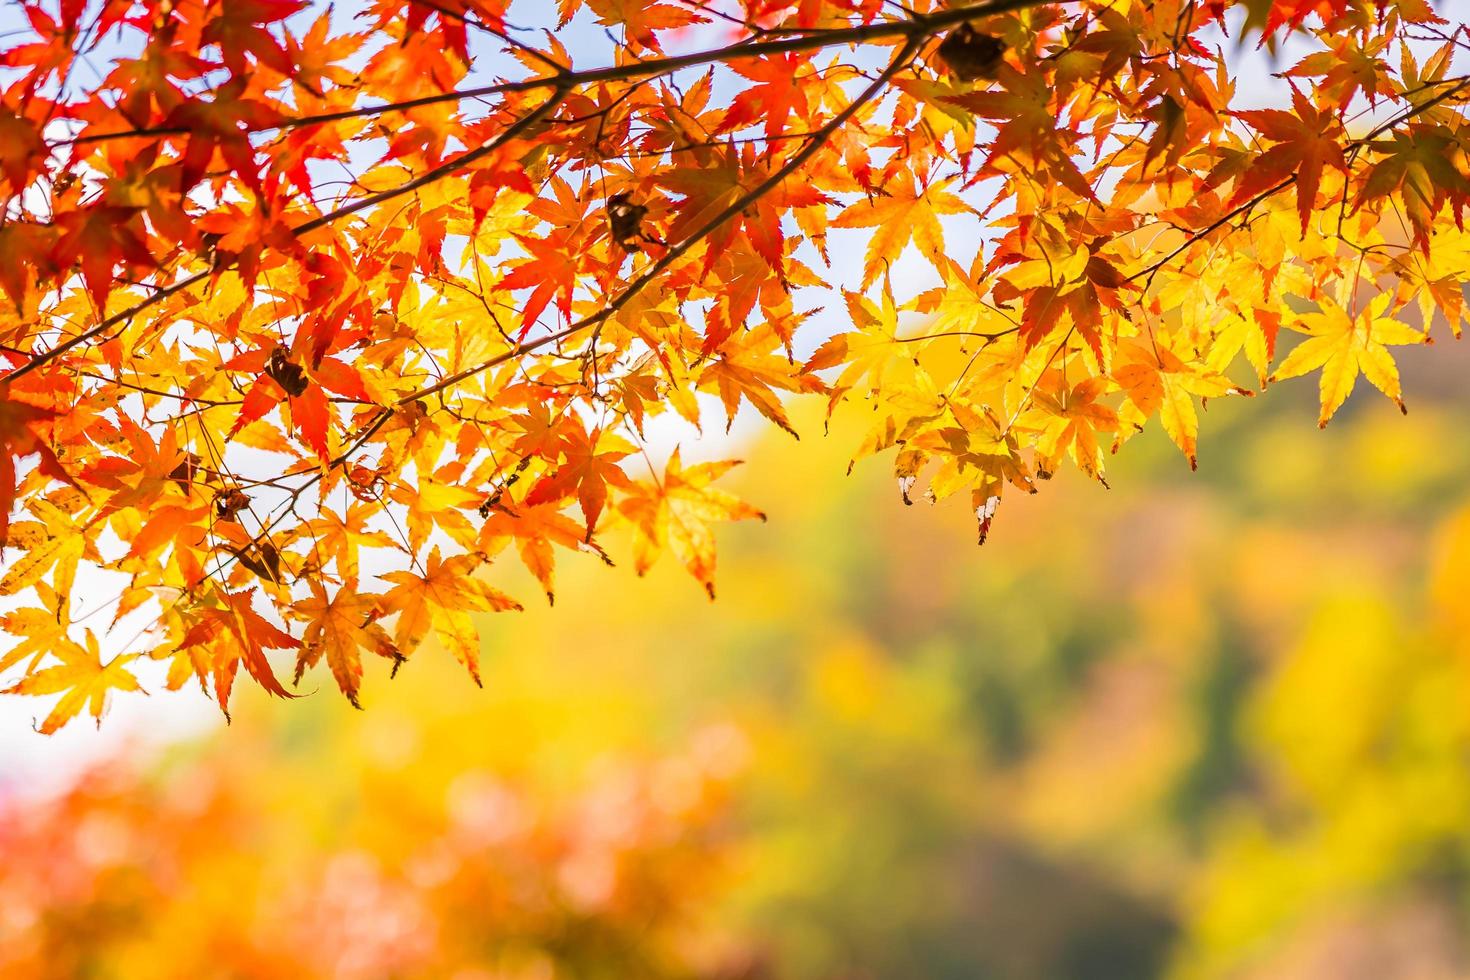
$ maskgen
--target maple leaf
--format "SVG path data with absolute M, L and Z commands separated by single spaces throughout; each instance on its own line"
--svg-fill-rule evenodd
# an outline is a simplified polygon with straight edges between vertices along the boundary
M 1453 204 L 1457 222 L 1470 202 L 1470 178 L 1454 163 L 1460 146 L 1458 136 L 1443 126 L 1415 125 L 1393 134 L 1391 139 L 1375 141 L 1369 145 L 1379 155 L 1359 188 L 1354 208 L 1394 195 L 1402 203 L 1419 247 L 1427 252 L 1433 223 L 1447 201 Z
M 201 35 L 203 43 L 218 43 L 224 65 L 238 76 L 248 71 L 247 55 L 285 76 L 294 75 L 294 65 L 285 48 L 266 25 L 284 20 L 307 6 L 306 0 L 221 0 L 217 8 L 219 13 L 206 24 Z
M 63 0 L 59 5 L 60 19 L 53 17 L 38 3 L 16 4 L 25 16 L 30 28 L 41 40 L 17 45 L 0 54 L 0 64 L 17 72 L 20 79 L 16 89 L 30 95 L 54 75 L 62 75 L 77 57 L 73 47 L 77 25 L 81 18 L 83 5 L 76 0 Z M 114 4 L 102 10 L 96 30 L 100 35 L 117 23 L 119 15 Z
M 712 146 L 702 159 L 696 159 L 661 174 L 658 179 L 659 184 L 683 198 L 678 204 L 665 236 L 671 241 L 682 241 L 695 230 L 704 226 L 744 197 L 747 166 L 754 158 L 742 159 L 733 145 Z M 739 224 L 732 220 L 727 222 L 708 239 L 708 249 L 711 259 L 724 251 L 738 231 Z
M 437 527 L 448 533 L 466 548 L 473 548 L 477 533 L 462 511 L 476 509 L 482 501 L 482 495 L 456 484 L 447 478 L 452 471 L 441 470 L 420 479 L 417 488 L 395 487 L 389 496 L 405 506 L 410 548 L 416 552 L 421 548 L 432 530 Z
M 1385 37 L 1372 40 L 1365 48 L 1349 35 L 1337 39 L 1331 50 L 1315 52 L 1305 57 L 1285 73 L 1289 77 L 1322 76 L 1321 91 L 1340 107 L 1347 107 L 1360 91 L 1372 106 L 1382 96 L 1393 97 L 1396 91 L 1389 79 L 1392 70 L 1378 57 L 1388 45 L 1389 39 Z
M 1127 401 L 1118 415 L 1125 432 L 1142 428 L 1143 421 L 1157 413 L 1160 423 L 1176 446 L 1184 453 L 1192 470 L 1198 467 L 1198 442 L 1199 420 L 1193 399 L 1250 393 L 1237 387 L 1221 374 L 1196 366 L 1165 344 L 1146 344 L 1130 341 L 1121 345 L 1115 356 L 1112 377 L 1125 392 Z M 1114 445 L 1115 452 L 1123 439 L 1122 433 Z
M 552 405 L 544 401 L 537 401 L 528 405 L 525 415 L 511 415 L 508 422 L 522 431 L 514 440 L 510 448 L 521 458 L 535 456 L 554 461 L 559 455 L 562 437 L 560 429 L 561 417 L 559 413 L 554 414 Z
M 861 294 L 849 291 L 844 293 L 848 314 L 856 330 L 832 335 L 819 347 L 802 367 L 802 372 L 807 374 L 841 365 L 842 369 L 829 387 L 828 413 L 829 417 L 845 395 L 861 381 L 866 380 L 869 391 L 881 390 L 890 375 L 899 373 L 902 364 L 895 364 L 892 353 L 899 344 L 899 311 L 890 288 L 884 283 L 881 308 Z M 965 301 L 956 287 L 942 290 L 946 301 L 953 297 L 962 305 Z M 942 311 L 936 318 L 935 329 L 942 330 L 952 322 Z M 972 323 L 969 306 L 963 306 L 961 317 L 966 324 Z M 977 297 L 972 290 L 968 298 L 973 300 Z
M 809 56 L 793 54 L 778 58 L 732 61 L 729 66 L 737 73 L 755 84 L 742 90 L 731 102 L 715 132 L 723 133 L 742 128 L 763 119 L 767 138 L 786 130 L 792 114 L 805 118 L 808 114 L 808 94 L 802 83 L 802 70 L 809 62 Z
M 34 304 L 38 274 L 52 265 L 50 255 L 55 240 L 56 228 L 36 222 L 16 221 L 0 226 L 0 283 L 17 310 L 24 311 Z
M 330 80 L 335 86 L 351 85 L 353 73 L 344 66 L 344 61 L 360 49 L 367 34 L 343 34 L 331 37 L 331 13 L 328 9 L 318 17 L 304 36 L 298 40 L 293 34 L 287 33 L 284 38 L 287 70 L 280 73 L 292 76 L 293 81 L 319 97 L 323 96 L 324 82 Z
M 187 454 L 179 446 L 177 429 L 169 426 L 156 438 L 133 420 L 125 416 L 118 419 L 118 429 L 126 445 L 126 454 L 103 456 L 80 469 L 79 477 L 83 482 L 115 491 L 108 501 L 108 509 L 152 507 L 162 498 L 178 499 L 179 493 L 187 493 L 189 470 Z
M 179 645 L 179 653 L 208 652 L 207 667 L 199 672 L 202 681 L 206 672 L 213 675 L 216 701 L 228 720 L 232 686 L 239 665 L 242 661 L 252 678 L 271 695 L 285 698 L 296 697 L 280 685 L 268 660 L 266 649 L 298 649 L 301 642 L 257 613 L 253 607 L 253 589 L 236 592 L 216 589 L 214 596 L 220 604 L 203 609 L 201 616 L 184 635 Z
M 635 568 L 640 576 L 649 569 L 666 546 L 704 588 L 710 598 L 714 598 L 715 545 L 712 524 L 717 521 L 730 521 L 754 518 L 766 520 L 763 513 L 728 493 L 709 485 L 740 461 L 697 464 L 687 468 L 683 466 L 677 448 L 667 463 L 662 480 L 653 485 L 639 484 L 637 492 L 620 502 L 619 510 L 636 527 Z
M 51 260 L 56 267 L 66 268 L 77 264 L 98 308 L 103 308 L 115 282 L 113 273 L 119 264 L 131 271 L 151 267 L 155 260 L 149 248 L 139 208 L 100 205 L 67 213 L 59 223 L 62 233 L 52 251 Z
M 960 198 L 946 189 L 948 180 L 928 187 L 918 188 L 906 183 L 898 183 L 878 196 L 854 205 L 837 217 L 831 226 L 839 228 L 877 228 L 869 239 L 864 260 L 862 289 L 866 290 L 879 273 L 895 261 L 911 239 L 927 259 L 938 268 L 945 262 L 944 232 L 937 216 L 967 213 L 973 210 Z
M 769 325 L 763 325 L 742 343 L 727 342 L 699 378 L 700 387 L 715 387 L 727 412 L 727 431 L 732 426 L 742 398 L 768 419 L 795 438 L 799 438 L 774 389 L 815 392 L 824 390 L 825 386 L 809 372 L 770 352 L 779 339 Z
M 198 544 L 205 534 L 203 528 L 196 523 L 209 514 L 209 509 L 203 506 L 193 507 L 170 505 L 152 508 L 148 520 L 132 539 L 126 557 L 130 559 L 151 559 L 155 552 L 174 539 L 182 549 Z
M 580 0 L 597 15 L 600 23 L 606 26 L 617 26 L 625 29 L 630 42 L 657 52 L 661 50 L 655 31 L 681 28 L 708 22 L 708 18 L 693 9 L 669 3 L 648 2 L 648 0 Z M 569 0 L 559 0 L 563 5 L 563 24 L 573 8 Z
M 563 460 L 556 469 L 537 482 L 525 498 L 525 504 L 532 506 L 561 499 L 575 494 L 586 521 L 586 540 L 590 540 L 607 499 L 609 485 L 622 488 L 628 484 L 628 478 L 617 462 L 637 451 L 635 446 L 620 437 L 597 430 L 589 434 L 579 428 L 572 428 L 563 432 L 563 440 L 559 448 Z
M 369 528 L 369 523 L 376 515 L 376 508 L 360 501 L 350 505 L 341 517 L 330 508 L 322 508 L 318 516 L 300 526 L 298 534 L 311 538 L 313 554 L 319 567 L 335 559 L 337 576 L 344 581 L 356 581 L 358 577 L 359 550 L 363 547 L 382 548 L 398 547 L 385 531 Z
M 1069 144 L 1074 137 L 1073 131 L 1058 127 L 1058 120 L 1051 108 L 1053 92 L 1050 80 L 1044 72 L 1033 71 L 1022 73 L 1001 61 L 996 68 L 997 86 L 992 90 L 967 93 L 945 99 L 997 124 L 996 133 L 990 144 L 986 165 L 971 178 L 972 182 L 998 170 L 1002 162 L 1010 158 L 1027 159 L 1057 183 L 1081 197 L 1091 199 L 1093 191 L 1073 159 Z
M 40 131 L 31 121 L 11 111 L 6 107 L 0 105 L 0 176 L 4 176 L 10 184 L 10 194 L 18 193 L 30 183 L 31 175 L 42 168 L 48 152 Z
M 1353 390 L 1360 372 L 1406 413 L 1397 368 L 1387 346 L 1426 343 L 1426 334 L 1385 315 L 1393 298 L 1390 292 L 1374 298 L 1363 311 L 1354 316 L 1330 299 L 1322 299 L 1320 312 L 1304 314 L 1292 328 L 1307 334 L 1307 339 L 1293 349 L 1271 375 L 1272 381 L 1297 377 L 1320 368 L 1321 411 L 1318 427 L 1324 427 Z
M 224 365 L 225 370 L 261 372 L 245 394 L 239 413 L 229 433 L 232 437 L 249 424 L 265 417 L 271 410 L 284 401 L 289 408 L 292 425 L 304 442 L 324 460 L 330 457 L 328 433 L 338 418 L 325 391 L 329 390 L 350 399 L 368 403 L 373 401 L 357 369 L 333 357 L 321 357 L 314 367 L 305 368 L 291 359 L 285 348 L 280 346 L 269 349 L 262 348 L 236 356 Z
M 56 479 L 71 482 L 41 428 L 58 417 L 58 412 L 34 402 L 14 391 L 9 384 L 0 381 L 0 462 L 0 549 L 8 542 L 11 511 L 13 511 L 17 483 L 15 461 L 31 455 L 39 455 L 41 470 Z
M 0 581 L 0 595 L 17 594 L 34 585 L 48 573 L 52 574 L 53 585 L 58 591 L 69 592 L 79 563 L 83 558 L 97 563 L 101 558 L 96 542 L 72 516 L 72 512 L 88 505 L 85 497 L 73 490 L 62 489 L 27 501 L 27 509 L 39 520 L 18 522 L 12 526 L 10 544 L 25 549 L 25 554 L 14 562 Z M 93 521 L 86 521 L 87 528 L 93 525 Z
M 1332 112 L 1317 110 L 1301 92 L 1292 88 L 1293 113 L 1277 109 L 1252 110 L 1235 114 L 1276 144 L 1251 162 L 1237 184 L 1232 204 L 1239 204 L 1288 179 L 1295 179 L 1298 210 L 1304 235 L 1315 207 L 1323 169 L 1329 165 L 1345 173 L 1347 166 L 1339 139 L 1340 125 Z
M 228 83 L 214 90 L 209 99 L 184 99 L 170 111 L 163 124 L 188 133 L 188 141 L 180 163 L 179 191 L 184 192 L 195 186 L 207 173 L 216 152 L 233 168 L 247 186 L 258 190 L 260 169 L 249 136 L 251 130 L 273 125 L 281 121 L 281 114 L 266 104 L 246 97 L 244 81 Z
M 518 240 L 530 257 L 511 268 L 497 285 L 497 289 L 511 291 L 532 290 L 523 305 L 522 326 L 518 339 L 523 338 L 554 298 L 563 320 L 570 317 L 572 299 L 580 272 L 585 240 L 588 231 L 587 202 L 580 201 L 565 181 L 553 181 L 557 198 L 555 211 L 542 199 L 536 202 L 543 212 L 554 218 L 553 231 L 544 237 L 522 236 Z
M 1416 297 L 1427 332 L 1437 310 L 1445 319 L 1456 339 L 1461 336 L 1462 323 L 1470 314 L 1458 274 L 1470 261 L 1470 237 L 1457 241 L 1440 236 L 1440 245 L 1429 254 L 1410 254 L 1402 257 L 1391 266 L 1400 283 L 1399 294 L 1403 297 Z
M 405 658 L 376 619 L 382 616 L 381 595 L 357 593 L 354 588 L 342 587 L 329 600 L 323 587 L 318 586 L 312 595 L 293 604 L 291 611 L 306 622 L 295 672 L 295 680 L 298 684 L 305 670 L 325 657 L 338 686 L 354 707 L 361 707 L 358 696 L 362 673 L 360 651 L 364 649 L 390 660 L 397 666 Z
M 68 641 L 69 600 L 66 596 L 39 583 L 35 589 L 45 608 L 25 607 L 12 610 L 0 616 L 0 630 L 20 638 L 20 642 L 0 655 L 0 673 L 29 658 L 30 662 L 26 667 L 26 673 L 31 673 L 44 657 L 58 646 Z
M 1072 387 L 1060 387 L 1055 394 L 1038 389 L 1032 399 L 1048 416 L 1037 442 L 1037 451 L 1044 457 L 1056 459 L 1062 452 L 1070 452 L 1077 465 L 1091 477 L 1102 479 L 1102 452 L 1097 440 L 1098 431 L 1114 432 L 1120 425 L 1117 413 L 1099 399 L 1108 389 L 1106 378 L 1090 377 Z
M 583 529 L 561 511 L 559 502 L 536 506 L 517 506 L 513 509 L 502 503 L 493 508 L 481 528 L 478 544 L 483 554 L 492 555 L 514 539 L 521 562 L 540 582 L 550 604 L 555 602 L 554 577 L 555 562 L 553 545 L 593 553 L 609 566 L 614 564 L 601 547 L 587 540 Z
M 397 648 L 410 653 L 417 648 L 432 628 L 442 641 L 470 673 L 477 685 L 481 684 L 478 656 L 479 642 L 477 629 L 468 612 L 522 610 L 521 604 L 473 576 L 482 561 L 477 555 L 465 554 L 443 559 L 437 546 L 431 553 L 423 574 L 407 571 L 385 573 L 382 577 L 396 585 L 381 598 L 381 608 L 398 614 L 395 636 Z
M 1246 32 L 1258 25 L 1262 30 L 1261 45 L 1265 43 L 1280 27 L 1299 28 L 1308 17 L 1315 14 L 1327 22 L 1346 12 L 1351 0 L 1245 0 L 1244 5 L 1247 9 Z
M 511 190 L 533 198 L 536 190 L 531 183 L 523 162 L 510 158 L 509 154 L 501 153 L 476 169 L 470 177 L 468 196 L 473 212 L 473 230 L 477 233 L 502 190 Z
M 977 522 L 977 544 L 985 543 L 1006 484 L 1011 484 L 1032 493 L 1036 491 L 1028 466 L 1019 458 L 1015 427 L 1001 422 L 994 412 L 982 406 L 977 410 L 955 401 L 945 403 L 943 412 L 924 418 L 917 432 L 904 440 L 905 451 L 896 458 L 895 469 L 905 501 L 909 502 L 909 491 L 913 478 L 930 455 L 940 455 L 942 462 L 931 479 L 925 495 L 936 502 L 966 488 L 970 490 L 972 505 Z M 946 424 L 949 418 L 957 424 Z
M 1238 313 L 1225 318 L 1214 331 L 1207 367 L 1221 373 L 1243 351 L 1262 386 L 1270 373 L 1269 364 L 1275 357 L 1275 348 L 1282 317 L 1278 311 L 1255 306 L 1248 314 Z
M 142 690 L 135 676 L 125 669 L 125 665 L 138 658 L 136 654 L 125 654 L 114 657 L 106 664 L 102 664 L 100 648 L 93 631 L 87 630 L 85 647 L 64 639 L 49 652 L 61 663 L 32 673 L 1 693 L 40 696 L 58 694 L 63 695 L 37 729 L 43 734 L 53 734 L 87 707 L 99 726 L 111 691 L 137 692 Z

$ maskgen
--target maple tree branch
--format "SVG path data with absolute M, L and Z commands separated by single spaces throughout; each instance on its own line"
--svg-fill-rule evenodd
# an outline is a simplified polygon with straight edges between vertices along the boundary
M 397 404 L 403 405 L 420 400 L 494 367 L 570 337 L 609 319 L 658 276 L 699 242 L 775 188 L 826 145 L 831 136 L 866 104 L 882 92 L 891 80 L 907 63 L 922 42 L 922 35 L 909 39 L 889 66 L 847 105 L 814 133 L 806 145 L 757 186 L 741 196 L 668 251 L 601 310 L 555 333 L 521 344 L 478 365 L 464 369 L 440 381 L 401 398 Z
M 559 86 L 553 95 L 535 109 L 518 119 L 490 141 L 457 156 L 397 186 L 351 202 L 292 228 L 290 233 L 297 238 L 357 212 L 417 190 L 489 155 L 542 120 L 561 104 L 569 90 Z M 77 346 L 101 335 L 169 297 L 198 284 L 228 266 L 220 264 L 156 289 L 152 295 L 105 319 L 99 324 L 42 353 L 0 378 L 0 383 L 7 383 L 23 376 L 64 354 Z
M 405 102 L 298 119 L 274 128 L 283 129 L 465 98 L 554 86 L 557 93 L 492 140 L 396 187 L 349 203 L 292 229 L 294 235 L 306 234 L 351 214 L 418 189 L 488 155 L 557 107 L 572 88 L 589 82 L 647 77 L 709 63 L 907 35 L 904 59 L 935 32 L 979 16 L 1007 12 L 1039 5 L 1044 0 L 994 0 L 984 3 L 913 16 L 907 21 L 868 25 L 757 43 L 742 42 L 707 51 L 582 72 L 570 72 L 431 96 Z M 158 303 L 201 282 L 219 270 L 213 267 L 154 290 L 153 294 L 0 377 L 0 384 L 19 378 Z M 562 331 L 503 354 L 501 358 L 450 377 L 410 398 L 415 401 L 507 360 L 559 340 L 605 320 L 665 266 L 656 265 L 603 311 Z M 1129 281 L 1153 274 L 1197 241 L 1296 181 L 1294 174 L 1197 232 L 1159 261 L 1128 276 Z M 1352 144 L 1354 150 L 1449 98 L 1470 85 L 1468 75 L 1441 94 L 1385 122 Z M 61 143 L 185 133 L 186 129 L 169 128 L 79 138 Z M 794 160 L 805 161 L 835 128 L 829 123 Z M 896 69 L 891 66 L 873 85 L 880 88 Z M 663 257 L 671 261 L 678 256 L 670 253 Z
M 1470 86 L 1470 76 L 1463 76 L 1458 79 L 1442 79 L 1441 84 L 1453 83 L 1452 87 L 1419 105 L 1413 106 L 1376 127 L 1363 137 L 1355 141 L 1354 152 L 1400 124 L 1421 114 L 1452 97 Z
M 762 27 L 757 23 L 739 18 L 731 14 L 716 9 L 701 0 L 674 0 L 674 2 L 703 14 L 719 19 L 742 29 L 749 31 L 753 37 L 764 36 L 771 36 L 782 32 Z
M 522 116 L 491 140 L 472 150 L 467 151 L 395 187 L 368 196 L 342 206 L 292 229 L 292 234 L 298 236 L 333 223 L 341 218 L 411 192 L 445 177 L 493 153 L 509 141 L 516 138 L 555 111 L 564 100 L 569 90 L 568 86 L 558 85 L 554 94 L 529 113 Z
M 382 407 L 350 444 L 291 493 L 292 502 L 320 480 L 325 473 L 343 465 L 387 423 L 397 409 L 420 401 L 503 363 L 519 358 L 605 322 L 664 271 L 697 244 L 779 185 L 826 145 L 831 136 L 866 104 L 879 95 L 895 75 L 905 67 L 922 43 L 924 35 L 910 37 L 890 65 L 848 104 L 812 135 L 808 143 L 786 161 L 779 169 L 675 245 L 601 310 L 557 332 L 519 345 L 475 366 L 463 370 L 400 398 L 392 407 Z
M 1007 329 L 993 332 L 955 330 L 945 331 L 900 338 L 894 338 L 892 342 L 896 344 L 919 343 L 930 340 L 944 338 L 982 339 L 990 343 L 1003 337 L 1019 333 L 1019 327 L 1012 327 Z
M 728 220 L 736 216 L 780 184 L 822 148 L 837 129 L 886 88 L 892 77 L 904 67 L 922 42 L 922 37 L 910 37 L 888 68 L 812 136 L 808 143 L 772 174 L 674 246 L 603 309 L 555 333 L 519 345 L 471 368 L 467 368 L 421 389 L 403 396 L 391 407 L 383 407 L 346 448 L 291 493 L 293 499 L 320 480 L 325 472 L 343 465 L 385 425 L 397 409 L 422 400 L 494 367 L 558 342 L 606 321 L 671 265 Z
M 559 104 L 571 88 L 593 82 L 651 77 L 699 65 L 904 36 L 906 59 L 925 39 L 940 31 L 976 17 L 1014 11 L 1040 5 L 1047 0 L 990 0 L 977 4 L 911 16 L 908 20 L 861 26 L 755 43 L 739 42 L 713 50 L 581 72 L 568 71 L 521 81 L 463 90 L 408 101 L 291 120 L 281 125 L 247 132 L 292 128 L 461 99 L 550 87 L 557 93 L 530 116 L 539 117 Z M 0 383 L 13 381 L 172 296 L 202 282 L 218 270 L 210 268 L 157 289 L 149 297 L 108 318 L 96 326 L 39 355 L 0 378 Z M 353 202 L 292 229 L 297 235 L 312 231 L 356 211 L 409 192 L 482 157 L 529 125 L 525 116 L 494 141 L 470 151 L 396 188 Z M 157 135 L 187 134 L 186 128 L 172 127 L 74 138 L 54 145 Z M 886 84 L 888 72 L 878 79 Z
M 77 375 L 107 384 L 111 384 L 142 393 L 208 407 L 214 407 L 238 405 L 243 404 L 243 399 L 225 400 L 210 399 L 167 391 L 129 382 L 120 378 L 112 378 L 85 371 L 78 371 Z
M 660 76 L 688 68 L 825 48 L 845 44 L 860 44 L 897 38 L 923 39 L 972 19 L 1016 11 L 1058 2 L 1077 2 L 1073 0 L 987 0 L 979 3 L 922 14 L 913 14 L 907 19 L 813 32 L 764 41 L 742 41 L 703 51 L 579 71 L 567 70 L 517 81 L 500 82 L 473 88 L 459 89 L 418 98 L 288 119 L 269 125 L 241 128 L 241 134 L 298 128 L 444 103 L 556 87 L 572 87 L 611 81 L 623 81 Z M 52 147 L 134 138 L 187 135 L 189 128 L 172 126 L 83 135 L 50 142 Z
M 1294 173 L 1275 185 L 1262 191 L 1204 227 L 1191 232 L 1183 243 L 1152 264 L 1129 275 L 1126 280 L 1133 281 L 1141 277 L 1146 277 L 1145 289 L 1151 283 L 1154 275 L 1171 261 L 1203 238 L 1234 220 L 1241 215 L 1249 212 L 1265 200 L 1296 183 L 1297 177 Z
M 445 20 L 454 20 L 468 27 L 472 27 L 498 39 L 515 49 L 519 50 L 557 72 L 565 72 L 568 68 L 550 56 L 504 31 L 500 30 L 481 20 L 443 6 L 433 0 L 407 0 L 435 11 Z

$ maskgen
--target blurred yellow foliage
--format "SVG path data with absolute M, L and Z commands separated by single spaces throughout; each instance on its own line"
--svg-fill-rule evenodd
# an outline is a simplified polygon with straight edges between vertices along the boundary
M 452 657 L 420 657 L 364 688 L 365 713 L 317 695 L 300 711 L 243 696 L 233 729 L 153 762 L 111 767 L 54 802 L 13 801 L 0 822 L 0 976 L 496 977 L 1087 978 L 1449 978 L 1469 975 L 1470 832 L 1470 577 L 1470 452 L 1453 407 L 1420 402 L 1409 419 L 1368 405 L 1319 434 L 1305 402 L 1283 418 L 1244 400 L 1216 409 L 1216 444 L 1191 478 L 1157 432 L 1138 436 L 1135 458 L 1110 468 L 1113 492 L 1063 477 L 1056 492 L 1020 501 L 983 551 L 965 541 L 963 512 L 905 506 L 879 466 L 860 466 L 846 483 L 810 477 L 842 470 L 861 411 L 850 406 L 823 440 L 817 418 L 793 414 L 804 441 L 772 440 L 734 483 L 769 515 L 769 527 L 722 531 L 719 603 L 712 604 L 672 565 L 610 577 L 594 556 L 564 563 L 556 608 L 483 620 L 482 690 L 443 681 Z M 507 588 L 532 592 L 503 561 Z

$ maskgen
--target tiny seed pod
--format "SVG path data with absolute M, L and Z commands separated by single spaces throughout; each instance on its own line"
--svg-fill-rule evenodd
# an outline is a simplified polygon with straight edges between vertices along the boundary
M 289 396 L 296 397 L 304 393 L 310 384 L 302 367 L 289 360 L 289 353 L 285 347 L 278 346 L 273 350 L 266 367 L 266 374 L 274 380 Z
M 181 489 L 188 490 L 190 485 L 202 471 L 202 459 L 196 454 L 190 452 L 185 455 L 169 474 L 169 478 L 175 481 Z M 209 471 L 203 471 L 207 478 Z
M 245 549 L 229 549 L 241 565 L 263 580 L 278 584 L 283 583 L 280 554 L 274 546 L 268 542 L 262 542 L 256 547 Z
M 237 521 L 237 514 L 248 507 L 250 503 L 250 497 L 237 488 L 233 488 L 227 491 L 222 491 L 215 496 L 214 504 L 216 517 L 222 521 Z
M 355 498 L 361 501 L 368 502 L 378 500 L 380 496 L 378 486 L 382 479 L 381 474 L 374 470 L 361 465 L 354 465 L 347 475 L 348 488 Z
M 626 191 L 610 195 L 607 202 L 607 210 L 610 230 L 613 238 L 621 247 L 630 252 L 641 251 L 640 239 L 644 237 L 641 225 L 642 221 L 648 210 L 647 206 L 632 204 Z
M 1007 45 L 1000 39 L 976 30 L 967 23 L 961 23 L 948 34 L 938 47 L 937 52 L 953 75 L 967 81 L 993 78 Z

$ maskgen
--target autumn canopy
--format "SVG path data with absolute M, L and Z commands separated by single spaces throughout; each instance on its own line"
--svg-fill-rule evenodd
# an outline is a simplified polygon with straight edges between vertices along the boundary
M 1155 423 L 1195 462 L 1200 402 L 1316 375 L 1324 426 L 1363 378 L 1403 406 L 1393 347 L 1460 333 L 1470 242 L 1461 225 L 1470 190 L 1465 123 L 1470 32 L 1423 0 L 986 0 L 965 4 L 871 0 L 409 0 L 318 7 L 301 0 L 23 0 L 0 27 L 0 539 L 4 544 L 1 676 L 9 693 L 62 696 L 40 727 L 51 732 L 85 709 L 99 717 L 111 691 L 137 691 L 143 661 L 166 662 L 169 687 L 199 682 L 226 710 L 239 670 L 277 696 L 321 664 L 355 704 L 366 665 L 386 676 L 434 635 L 479 678 L 473 612 L 518 608 L 481 570 L 518 557 L 552 597 L 557 553 L 577 550 L 642 571 L 667 551 L 714 595 L 714 526 L 761 513 L 717 486 L 733 462 L 697 463 L 648 451 L 649 432 L 674 417 L 709 431 L 748 409 L 788 431 L 787 398 L 807 394 L 867 420 L 852 461 L 883 454 L 905 498 L 965 496 L 984 539 L 1004 495 L 1029 491 L 1068 464 L 1102 483 L 1106 456 Z M 1280 78 L 1248 91 L 1235 66 L 1270 51 Z

